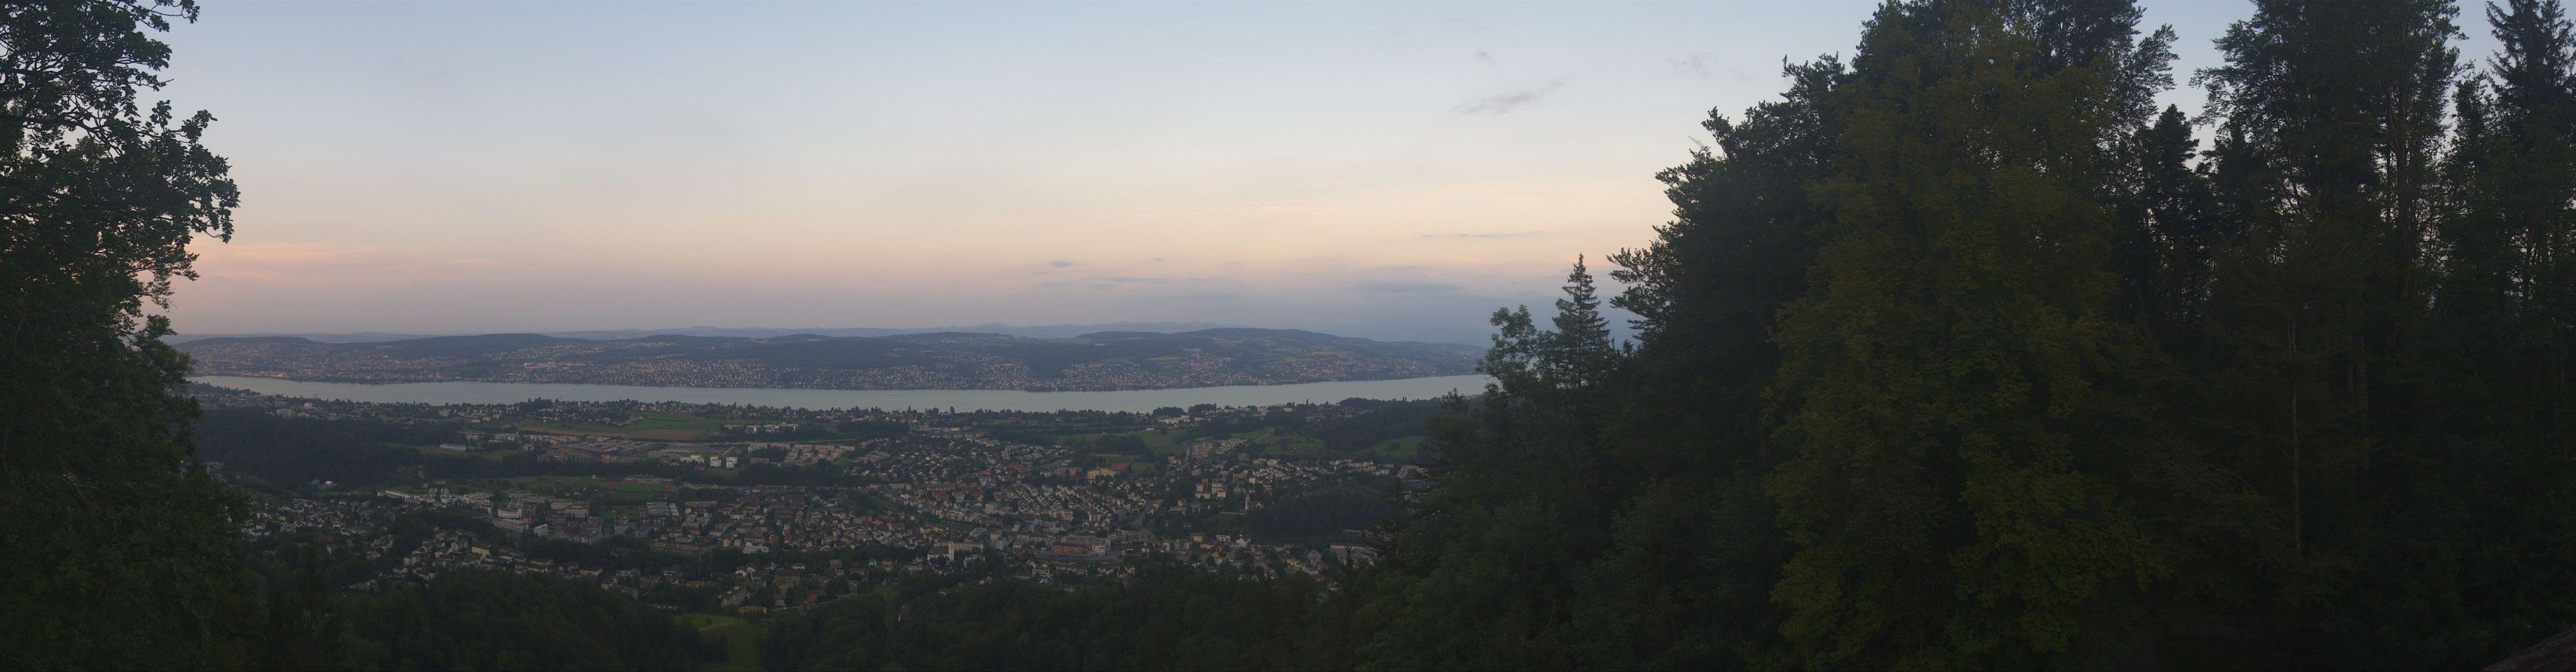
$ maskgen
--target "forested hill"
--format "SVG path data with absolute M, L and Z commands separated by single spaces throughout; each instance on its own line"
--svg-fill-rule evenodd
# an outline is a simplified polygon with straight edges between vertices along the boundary
M 859 337 L 795 334 L 761 338 L 664 334 L 616 340 L 575 339 L 523 333 L 433 337 L 369 343 L 323 343 L 297 337 L 208 338 L 182 344 L 202 374 L 278 376 L 307 380 L 374 382 L 469 381 L 847 389 L 983 389 L 1094 390 L 1277 384 L 1469 374 L 1481 348 L 1466 345 L 1376 341 L 1297 330 L 1218 328 L 1178 333 L 1100 332 L 1061 339 L 958 332 Z
M 1433 423 L 1441 464 L 1371 580 L 1371 666 L 1380 668 L 2177 669 L 2458 669 L 2483 667 L 2576 625 L 2576 213 L 2576 33 L 2556 0 L 2497 0 L 2468 22 L 2449 1 L 2260 2 L 2213 41 L 2223 63 L 2190 75 L 2210 96 L 2199 116 L 2155 103 L 2173 84 L 2174 32 L 2146 24 L 2130 2 L 1889 2 L 1878 9 L 1852 53 L 1788 66 L 1781 98 L 1707 121 L 1713 146 L 1662 174 L 1676 214 L 1647 245 L 1609 257 L 1626 290 L 1607 300 L 1642 317 L 1634 350 L 1613 345 L 1580 267 L 1555 315 L 1504 312 L 1489 371 L 1501 382 L 1471 423 Z M 2490 59 L 2465 59 L 2455 45 L 2473 29 L 2502 45 Z

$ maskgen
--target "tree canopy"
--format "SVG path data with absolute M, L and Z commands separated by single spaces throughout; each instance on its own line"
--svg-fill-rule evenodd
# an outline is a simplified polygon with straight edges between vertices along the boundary
M 1648 245 L 1610 256 L 1626 289 L 1610 301 L 1638 315 L 1634 348 L 1597 346 L 1590 283 L 1579 263 L 1552 331 L 1524 310 L 1500 313 L 1488 393 L 1469 420 L 1437 425 L 1434 485 L 1410 496 L 1360 608 L 1376 633 L 1363 658 L 1390 667 L 1698 667 L 1901 668 L 2171 666 L 2478 667 L 2576 623 L 2568 581 L 2576 468 L 2568 458 L 2566 242 L 2576 198 L 2570 25 L 2554 0 L 2509 0 L 2484 9 L 2501 52 L 2476 68 L 2459 62 L 2455 6 L 2436 1 L 2262 3 L 2215 41 L 2226 62 L 2193 75 L 2211 94 L 2201 119 L 2152 102 L 2173 84 L 2170 29 L 2147 27 L 2130 1 L 1890 2 L 1871 19 L 1851 56 L 1787 64 L 1782 98 L 1706 124 L 1716 143 L 1662 174 L 1675 214 Z
M 191 1 L 22 3 L 0 8 L 0 410 L 0 508 L 11 512 L 0 525 L 0 621 L 12 624 L 0 638 L 0 662 L 12 667 L 185 667 L 225 658 L 239 585 L 238 534 L 224 518 L 237 505 L 195 460 L 188 437 L 196 406 L 175 394 L 187 363 L 160 340 L 171 332 L 166 318 L 144 312 L 167 298 L 172 280 L 193 277 L 188 243 L 202 235 L 228 240 L 237 193 L 224 160 L 201 145 L 211 114 L 178 115 L 167 102 L 145 105 L 138 96 L 159 87 L 171 50 L 151 35 L 198 14 Z

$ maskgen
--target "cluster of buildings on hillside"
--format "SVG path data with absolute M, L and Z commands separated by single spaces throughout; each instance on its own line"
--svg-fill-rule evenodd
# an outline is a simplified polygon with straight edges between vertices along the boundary
M 1162 441 L 1194 424 L 1265 413 L 1263 409 L 1209 409 L 1174 417 L 1130 419 L 1162 448 L 1103 456 L 1075 446 L 1034 445 L 994 438 L 993 421 L 935 412 L 806 411 L 619 402 L 566 402 L 442 407 L 248 398 L 216 393 L 208 403 L 319 418 L 467 425 L 456 436 L 473 450 L 515 446 L 544 453 L 550 474 L 565 474 L 566 465 L 597 464 L 611 476 L 436 481 L 255 505 L 243 531 L 253 537 L 307 529 L 384 566 L 380 578 L 427 577 L 465 567 L 573 576 L 665 602 L 690 594 L 743 611 L 789 608 L 909 574 L 972 572 L 1042 581 L 1117 574 L 1147 561 L 1187 563 L 1210 569 L 1266 575 L 1301 573 L 1332 578 L 1336 566 L 1367 562 L 1375 555 L 1355 538 L 1284 541 L 1246 537 L 1241 516 L 1327 487 L 1375 487 L 1414 475 L 1415 467 L 1355 459 L 1288 459 L 1262 453 L 1265 445 L 1238 439 Z M 502 421 L 608 424 L 646 412 L 762 419 L 736 432 L 809 423 L 900 422 L 912 429 L 902 436 L 860 440 L 703 443 L 542 434 L 491 428 Z M 517 539 L 547 539 L 658 552 L 666 567 L 617 569 L 531 557 Z M 386 546 L 385 525 L 404 511 L 467 513 L 472 529 L 446 529 L 416 548 Z M 753 472 L 708 474 L 693 470 L 740 469 L 756 464 L 772 464 L 774 480 L 744 482 Z M 817 554 L 851 554 L 849 566 L 784 562 Z M 750 564 L 714 576 L 712 558 L 750 558 Z
M 839 467 L 877 482 L 855 487 L 769 485 L 738 487 L 678 484 L 664 478 L 633 476 L 600 484 L 601 491 L 660 490 L 638 505 L 611 504 L 579 493 L 543 495 L 523 490 L 484 491 L 463 487 L 408 487 L 327 499 L 300 499 L 256 507 L 244 530 L 255 537 L 297 528 L 360 538 L 403 509 L 444 509 L 481 515 L 497 538 L 531 537 L 594 544 L 619 536 L 642 540 L 652 550 L 684 557 L 705 557 L 726 549 L 754 558 L 785 551 L 901 549 L 908 559 L 889 566 L 937 572 L 976 563 L 1001 563 L 1037 582 L 1108 573 L 1147 558 L 1262 574 L 1302 573 L 1326 576 L 1331 565 L 1365 561 L 1369 554 L 1349 541 L 1330 545 L 1265 543 L 1237 533 L 1176 530 L 1198 514 L 1242 511 L 1316 484 L 1397 476 L 1394 467 L 1361 461 L 1290 462 L 1232 452 L 1169 456 L 1158 462 L 1079 469 L 1067 449 L 973 439 L 878 441 L 866 446 L 797 446 L 788 459 Z M 518 555 L 508 544 L 451 542 L 412 551 L 394 576 L 430 576 L 445 569 L 472 567 L 579 574 L 581 570 Z M 647 587 L 651 579 L 621 583 L 627 589 Z M 744 594 L 740 603 L 769 609 Z

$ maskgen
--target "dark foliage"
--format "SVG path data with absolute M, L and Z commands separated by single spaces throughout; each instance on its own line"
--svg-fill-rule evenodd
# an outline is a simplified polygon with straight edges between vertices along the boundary
M 161 341 L 172 333 L 167 319 L 144 311 L 167 300 L 172 280 L 194 278 L 188 244 L 199 236 L 228 240 L 238 195 L 225 161 L 200 143 L 214 117 L 204 112 L 188 115 L 138 97 L 160 87 L 171 49 L 152 35 L 197 15 L 192 2 L 27 2 L 0 6 L 0 511 L 0 624 L 0 666 L 15 668 L 171 668 L 221 665 L 237 658 L 243 599 L 237 532 L 227 520 L 239 504 L 201 469 L 189 439 L 197 406 L 178 396 L 187 359 Z
M 346 424 L 282 418 L 267 414 L 239 410 L 221 409 L 205 413 L 194 435 L 202 458 L 222 462 L 235 481 L 275 494 L 304 491 L 312 481 L 334 481 L 348 487 L 379 486 L 410 476 L 408 468 L 424 464 L 427 457 L 413 449 L 391 446 L 346 432 Z
M 454 572 L 426 584 L 403 584 L 384 594 L 351 596 L 338 602 L 339 617 L 346 622 L 345 667 L 383 669 L 685 669 L 713 652 L 694 630 L 671 619 L 669 615 L 618 594 L 568 580 L 487 572 Z
M 768 636 L 763 663 L 775 670 L 892 669 L 1307 669 L 1348 667 L 1340 624 L 1324 618 L 1326 599 L 1315 584 L 1297 579 L 1266 581 L 1214 576 L 1185 568 L 1151 567 L 1121 585 L 1079 587 L 1068 590 L 1022 584 L 1001 584 L 955 588 L 895 606 L 871 596 L 834 601 L 809 615 L 775 621 Z
M 1333 488 L 1267 504 L 1245 516 L 1246 529 L 1258 539 L 1271 540 L 1317 539 L 1335 537 L 1345 530 L 1364 529 L 1379 522 L 1395 511 L 1384 493 L 1350 488 Z
M 1501 313 L 1485 403 L 1467 422 L 1433 421 L 1439 470 L 1393 535 L 1386 569 L 1367 577 L 1364 658 L 1389 667 L 1722 667 L 1845 668 L 2085 667 L 2156 660 L 2182 667 L 2477 667 L 2571 625 L 2576 467 L 2563 451 L 2576 410 L 2567 390 L 2567 235 L 2576 222 L 2576 40 L 2556 1 L 2510 0 L 2485 12 L 2503 53 L 2474 75 L 2457 64 L 2455 8 L 2440 1 L 2264 2 L 2216 42 L 2227 63 L 2200 73 L 2219 141 L 2202 155 L 2180 110 L 2153 111 L 2152 95 L 2170 87 L 2170 30 L 2144 30 L 2131 2 L 1891 2 L 1871 20 L 1852 59 L 1789 66 L 1790 91 L 1736 120 L 1712 118 L 1717 147 L 1664 174 L 1677 216 L 1648 247 L 1613 256 L 1641 337 L 1634 350 L 1603 350 L 1580 265 L 1551 331 L 1523 311 Z

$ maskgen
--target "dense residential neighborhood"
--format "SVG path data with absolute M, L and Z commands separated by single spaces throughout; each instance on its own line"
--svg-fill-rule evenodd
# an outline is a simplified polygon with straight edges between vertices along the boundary
M 1330 586 L 1349 567 L 1375 558 L 1364 528 L 1384 511 L 1392 486 L 1421 468 L 1387 452 L 1348 455 L 1274 425 L 1234 432 L 1246 424 L 1293 421 L 1318 426 L 1368 416 L 1368 410 L 1340 405 L 1173 409 L 1154 414 L 1054 414 L 772 409 L 668 403 L 531 401 L 523 404 L 434 406 L 289 399 L 200 386 L 195 390 L 216 424 L 255 420 L 404 433 L 422 445 L 388 442 L 423 462 L 374 481 L 360 473 L 317 473 L 254 503 L 242 529 L 254 540 L 298 540 L 360 557 L 336 577 L 360 591 L 460 570 L 496 570 L 576 577 L 668 609 L 749 614 L 800 608 L 913 576 L 1054 583 L 1110 580 L 1148 564 L 1180 564 L 1236 576 L 1308 576 Z M 216 462 L 216 474 L 240 484 L 259 484 L 243 465 Z

